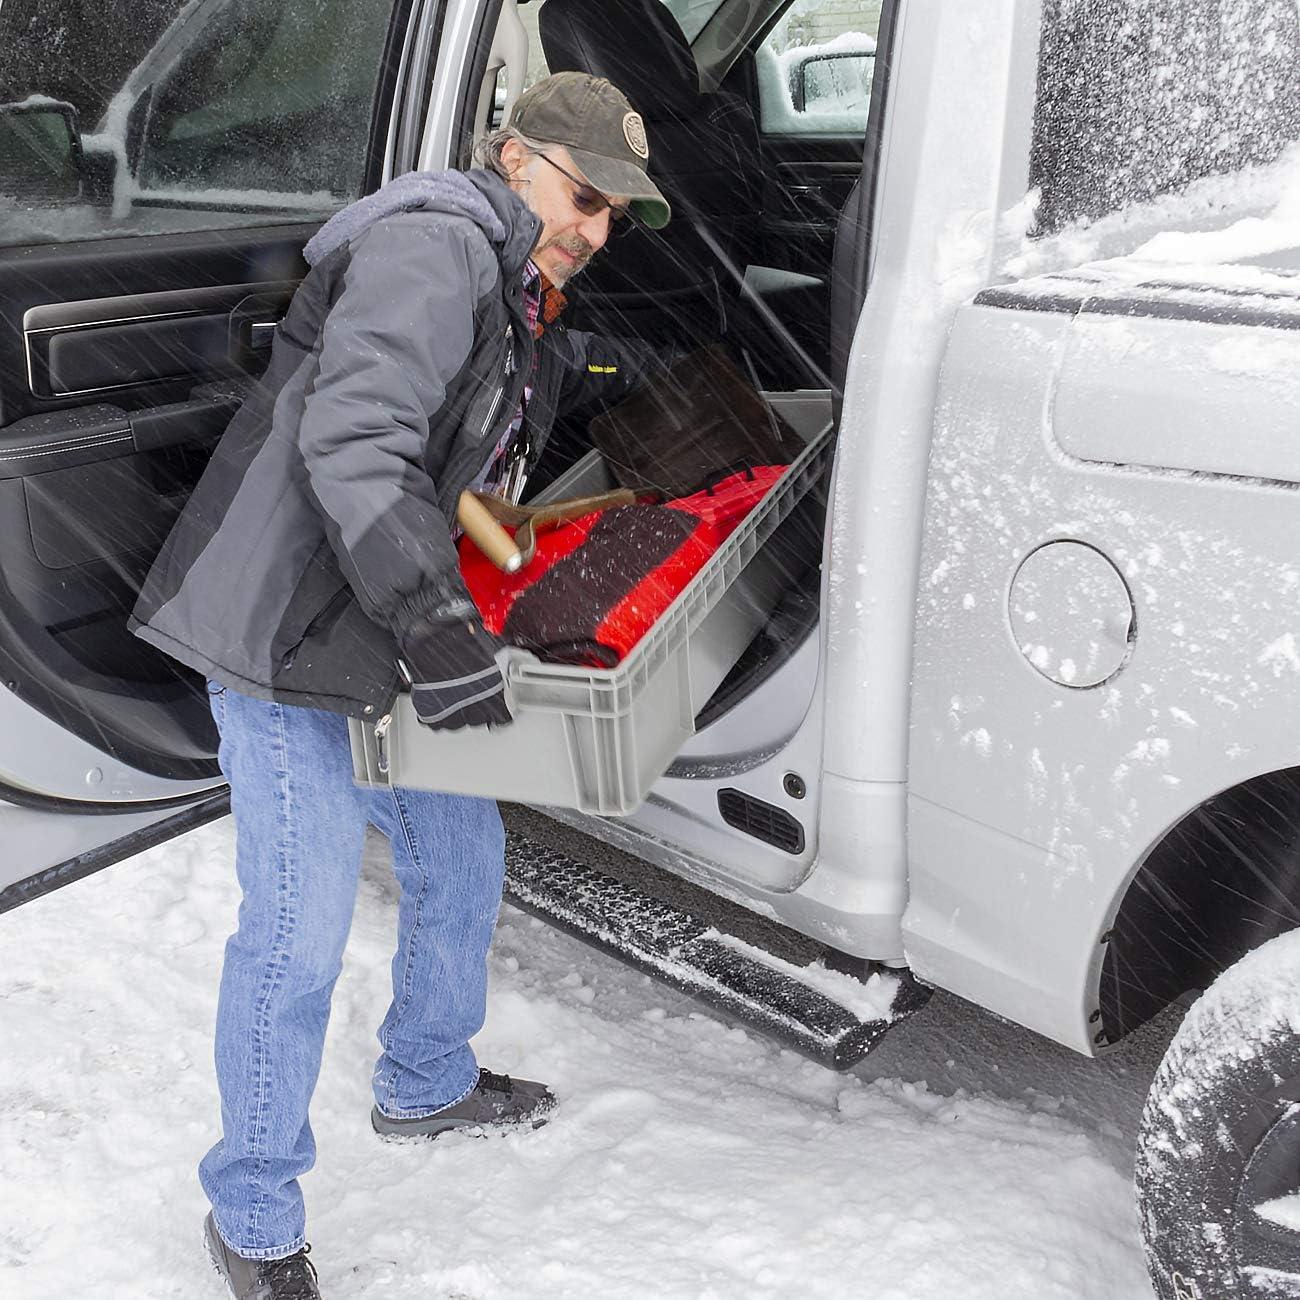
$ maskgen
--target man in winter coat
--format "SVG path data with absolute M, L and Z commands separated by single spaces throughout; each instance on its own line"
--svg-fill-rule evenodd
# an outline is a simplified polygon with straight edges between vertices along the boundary
M 499 489 L 538 457 L 558 410 L 625 395 L 651 363 L 646 352 L 548 324 L 552 295 L 599 250 L 619 218 L 663 226 L 669 207 L 644 170 L 648 155 L 642 121 L 610 82 L 568 72 L 541 82 L 519 99 L 507 130 L 490 140 L 486 170 L 407 175 L 335 215 L 305 248 L 310 268 L 277 331 L 268 372 L 232 423 L 152 570 L 134 612 L 137 635 L 206 675 L 220 737 L 220 764 L 231 786 L 243 904 L 225 953 L 215 1034 L 223 1135 L 200 1164 L 200 1179 L 213 1207 L 206 1226 L 209 1251 L 239 1299 L 319 1295 L 305 1246 L 305 1211 L 298 1180 L 315 1162 L 308 1111 L 353 908 L 366 823 L 389 835 L 400 892 L 392 1003 L 380 1029 L 371 1124 L 380 1135 L 431 1136 L 460 1126 L 537 1125 L 555 1101 L 545 1086 L 480 1070 L 468 1042 L 485 1016 L 486 955 L 502 895 L 504 834 L 493 802 L 400 789 L 372 793 L 353 784 L 346 717 L 377 721 L 391 706 L 405 672 L 420 719 L 438 729 L 510 723 L 493 646 L 463 588 L 451 524 L 462 489 Z

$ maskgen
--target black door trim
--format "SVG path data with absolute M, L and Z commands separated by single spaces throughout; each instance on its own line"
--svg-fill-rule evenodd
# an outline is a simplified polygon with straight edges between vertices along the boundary
M 229 814 L 230 800 L 228 788 L 223 790 L 169 817 L 76 856 L 5 888 L 0 894 L 0 914 L 88 876 L 177 836 Z
M 57 341 L 76 334 L 91 339 L 109 337 L 114 330 L 131 329 L 147 324 L 166 326 L 208 320 L 217 325 L 225 350 L 206 358 L 207 368 L 239 372 L 239 339 L 229 337 L 228 325 L 235 310 L 253 295 L 281 295 L 287 300 L 296 288 L 297 280 L 258 281 L 33 305 L 24 311 L 22 321 L 29 391 L 33 396 L 45 399 L 64 399 L 158 383 L 162 380 L 204 375 L 189 356 L 178 354 L 171 370 L 158 369 L 119 382 L 99 383 L 73 389 L 56 384 L 51 369 L 51 353 Z M 175 349 L 174 332 L 170 345 Z
M 162 811 L 173 808 L 182 808 L 227 789 L 223 782 L 208 789 L 154 799 L 135 801 L 92 801 L 36 793 L 0 780 L 0 801 L 35 811 L 54 813 L 70 813 L 80 815 L 120 815 L 128 813 Z

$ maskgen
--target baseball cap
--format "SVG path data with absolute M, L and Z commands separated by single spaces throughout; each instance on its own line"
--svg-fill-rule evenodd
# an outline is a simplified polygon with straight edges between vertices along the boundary
M 669 220 L 672 212 L 665 197 L 643 169 L 650 156 L 644 124 L 621 91 L 605 79 L 578 72 L 562 72 L 543 79 L 518 97 L 507 125 L 529 144 L 562 144 L 591 185 L 607 195 L 627 196 L 632 214 L 652 229 L 662 228 Z

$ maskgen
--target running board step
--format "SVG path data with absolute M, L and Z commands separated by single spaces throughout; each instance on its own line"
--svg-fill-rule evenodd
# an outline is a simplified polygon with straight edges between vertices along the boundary
M 597 871 L 560 852 L 510 832 L 507 837 L 505 896 L 512 904 L 640 968 L 830 1068 L 848 1070 L 876 1046 L 890 1028 L 925 1004 L 932 991 L 905 970 L 875 969 L 865 982 L 818 964 L 807 968 L 788 963 L 721 933 L 704 922 L 625 883 Z

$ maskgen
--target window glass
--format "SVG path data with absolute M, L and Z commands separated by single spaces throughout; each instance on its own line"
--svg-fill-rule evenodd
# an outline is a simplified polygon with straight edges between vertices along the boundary
M 529 48 L 527 71 L 525 78 L 525 89 L 549 75 L 549 71 L 539 34 L 539 18 L 542 5 L 535 2 L 519 6 L 518 13 L 528 36 Z
M 132 0 L 129 22 L 118 5 L 87 6 L 80 0 L 5 0 L 0 7 L 0 106 L 0 181 L 0 243 L 96 237 L 290 221 L 326 215 L 361 193 L 373 103 L 392 3 L 363 0 Z M 59 164 L 27 143 L 60 140 L 55 114 L 74 122 L 76 184 L 56 200 L 32 176 Z
M 761 129 L 766 133 L 813 135 L 864 135 L 870 102 L 870 94 L 882 0 L 794 0 L 756 51 Z
M 683 31 L 688 42 L 692 43 L 721 5 L 722 0 L 662 0 Z
M 1044 234 L 1182 189 L 1190 183 L 1273 160 L 1300 135 L 1300 18 L 1295 0 L 1208 0 L 1194 5 L 1175 0 L 1048 0 L 1044 11 L 1031 161 L 1031 184 L 1040 190 L 1037 233 Z

